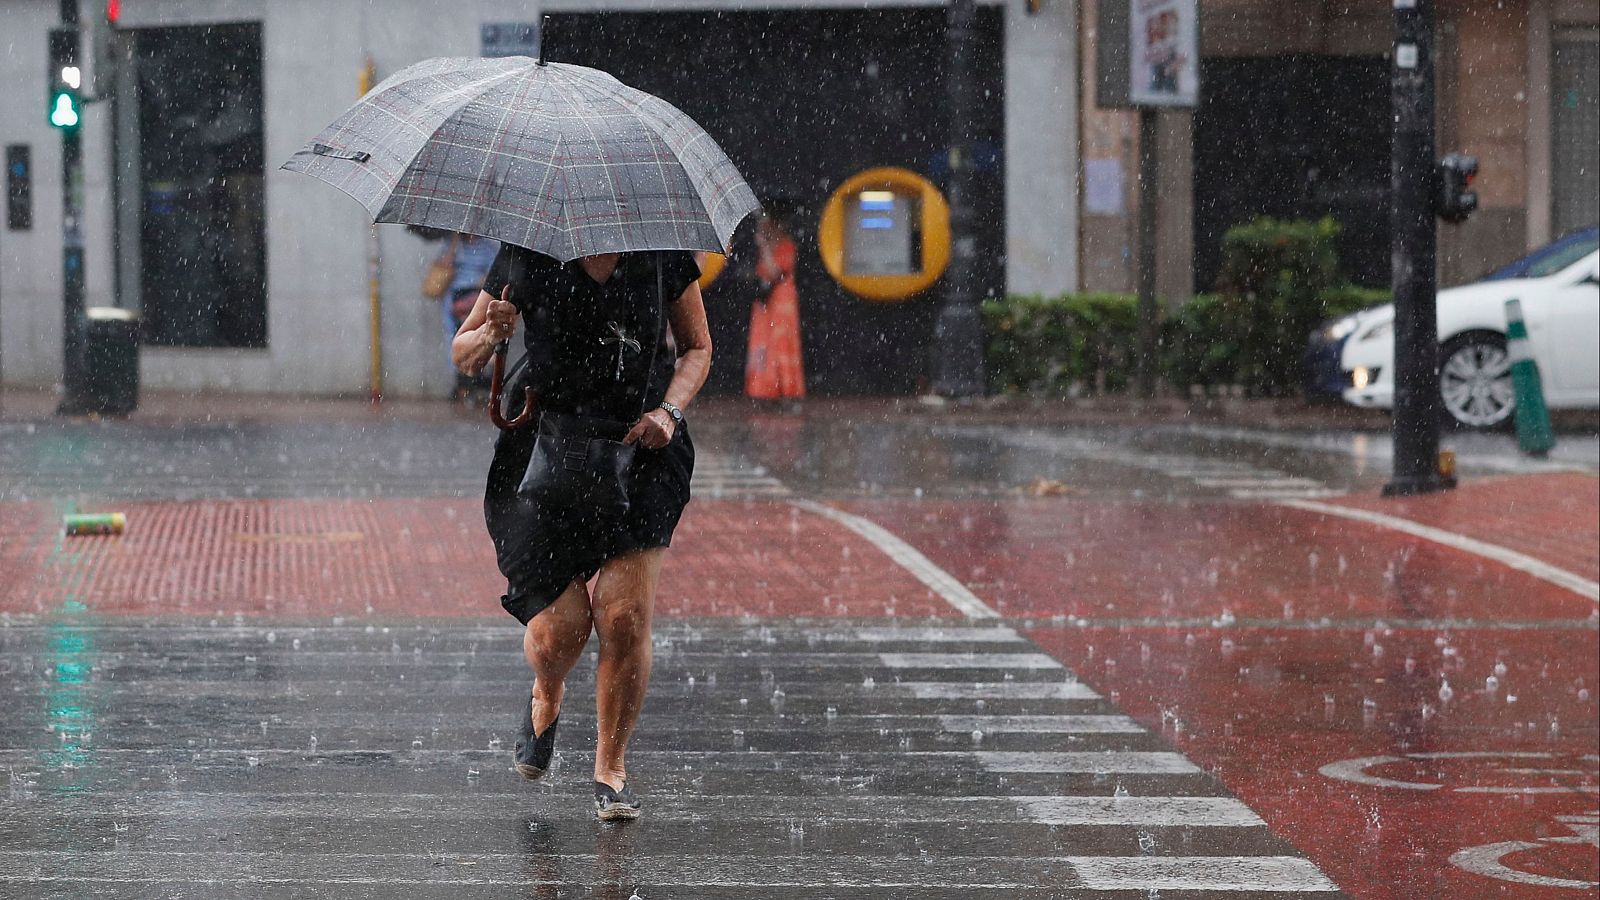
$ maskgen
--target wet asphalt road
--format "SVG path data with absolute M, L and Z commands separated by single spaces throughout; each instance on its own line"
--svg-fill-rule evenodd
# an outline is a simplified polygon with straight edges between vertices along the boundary
M 952 523 L 981 536 L 998 509 L 1013 530 L 1040 511 L 1035 493 L 1134 512 L 1123 518 L 1093 512 L 1103 540 L 1131 540 L 1149 528 L 1212 532 L 1260 504 L 1375 489 L 1388 473 L 1383 436 L 1368 433 L 1300 433 L 1198 426 L 1043 428 L 938 421 L 853 422 L 752 415 L 697 422 L 696 495 L 714 539 L 686 543 L 673 562 L 699 579 L 724 614 L 658 620 L 652 693 L 630 761 L 648 818 L 634 826 L 600 826 L 589 811 L 587 774 L 593 744 L 592 660 L 579 665 L 562 715 L 561 765 L 548 781 L 530 786 L 508 771 L 524 669 L 506 619 L 466 617 L 460 604 L 440 602 L 427 619 L 408 611 L 428 604 L 415 583 L 404 614 L 289 616 L 252 610 L 253 597 L 207 598 L 195 613 L 182 598 L 156 592 L 109 613 L 95 606 L 116 577 L 84 574 L 104 561 L 55 537 L 0 551 L 0 567 L 36 573 L 37 584 L 0 587 L 0 763 L 10 784 L 0 807 L 0 895 L 17 897 L 1220 898 L 1342 895 L 1320 858 L 1350 869 L 1335 844 L 1387 859 L 1392 840 L 1350 831 L 1289 843 L 1277 823 L 1298 821 L 1273 801 L 1271 816 L 1214 775 L 1206 741 L 1234 743 L 1234 713 L 1201 718 L 1208 704 L 1320 663 L 1317 654 L 1354 636 L 1350 658 L 1376 659 L 1373 637 L 1400 646 L 1457 620 L 1420 611 L 1399 632 L 1355 604 L 1367 563 L 1341 545 L 1326 554 L 1344 577 L 1345 553 L 1353 554 L 1348 600 L 1318 584 L 1282 615 L 1299 658 L 1271 654 L 1254 631 L 1271 618 L 1187 607 L 1190 597 L 1161 595 L 1160 612 L 1084 611 L 1066 599 L 1096 595 L 1056 562 L 999 562 L 1036 542 L 935 553 L 942 543 L 917 542 L 961 582 L 919 607 L 916 590 L 940 584 L 935 560 L 898 556 L 867 532 L 836 527 L 835 543 L 797 546 L 793 563 L 748 545 L 799 528 L 790 504 L 811 499 L 872 513 L 910 539 L 917 523 Z M 460 498 L 469 514 L 491 451 L 489 429 L 472 423 L 363 422 L 184 426 L 0 421 L 0 512 L 77 504 L 152 503 L 151 510 L 234 498 Z M 1376 716 L 1402 705 L 1340 690 L 1337 719 L 1319 687 L 1283 691 L 1289 736 L 1337 728 L 1346 742 L 1327 760 L 1376 752 Z M 1593 436 L 1567 436 L 1550 462 L 1523 461 L 1505 436 L 1452 436 L 1464 476 L 1559 470 L 1594 471 L 1600 448 Z M 1572 648 L 1594 644 L 1594 623 L 1561 606 L 1547 623 L 1533 611 L 1505 627 L 1537 658 L 1543 627 L 1559 630 Z M 1039 586 L 1022 612 L 998 618 L 984 604 L 1018 580 Z M 310 579 L 291 584 L 316 606 L 316 564 L 332 583 L 357 556 L 311 556 Z M 278 545 L 286 560 L 349 533 L 338 523 Z M 1357 896 L 1432 896 L 1426 865 L 1393 892 L 1352 891 Z M 704 567 L 774 566 L 752 590 Z M 1520 896 L 1475 876 L 1457 896 Z M 1261 759 L 1267 782 L 1307 765 L 1298 759 Z M 1405 546 L 1375 550 L 1420 572 Z M 1585 878 L 1584 862 L 1540 870 Z M 1594 766 L 1578 760 L 1580 799 Z M 1194 653 L 1195 631 L 1220 652 Z M 1442 665 L 1460 663 L 1447 640 Z
M 692 426 L 702 453 L 700 497 L 741 496 L 781 484 L 798 493 L 825 498 L 889 495 L 977 497 L 1009 494 L 1044 479 L 1061 483 L 1077 496 L 1154 501 L 1307 494 L 1381 486 L 1390 471 L 1391 446 L 1387 434 L 1368 432 L 1290 432 L 1207 425 L 1112 426 L 1059 428 L 964 424 L 951 420 L 843 421 L 780 415 L 723 416 Z M 47 422 L 0 422 L 0 500 L 18 500 L 82 496 L 181 500 L 217 497 L 480 496 L 493 442 L 493 430 L 480 422 L 401 422 L 146 425 L 126 422 Z M 1593 434 L 1564 435 L 1548 461 L 1520 456 L 1510 435 L 1447 435 L 1463 476 L 1600 468 L 1600 439 Z

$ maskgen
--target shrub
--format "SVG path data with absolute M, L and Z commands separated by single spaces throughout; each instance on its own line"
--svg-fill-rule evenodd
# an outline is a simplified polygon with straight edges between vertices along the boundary
M 987 360 L 991 389 L 1002 392 L 1061 397 L 1125 390 L 1132 375 L 1136 323 L 1135 298 L 1125 294 L 1069 294 L 1057 297 L 1015 296 L 986 303 L 983 308 L 987 334 Z
M 1331 217 L 1316 221 L 1282 221 L 1264 217 L 1230 229 L 1224 236 L 1217 293 L 1195 298 L 1175 315 L 1165 330 L 1169 375 L 1180 388 L 1190 385 L 1241 385 L 1252 395 L 1280 396 L 1294 392 L 1300 383 L 1307 336 L 1324 320 L 1385 299 L 1381 292 L 1367 291 L 1340 283 L 1336 242 L 1340 227 Z

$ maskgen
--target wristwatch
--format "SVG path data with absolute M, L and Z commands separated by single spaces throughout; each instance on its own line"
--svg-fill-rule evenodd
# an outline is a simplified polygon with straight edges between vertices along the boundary
M 667 412 L 674 422 L 675 426 L 682 425 L 684 420 L 684 416 L 681 409 L 667 401 L 663 401 L 658 407 Z

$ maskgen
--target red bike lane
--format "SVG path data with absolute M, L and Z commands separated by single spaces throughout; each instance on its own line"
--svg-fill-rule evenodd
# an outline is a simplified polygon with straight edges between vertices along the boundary
M 1595 601 L 1503 564 L 1368 523 L 1273 505 L 1163 505 L 1010 500 L 996 503 L 881 502 L 849 504 L 850 509 L 895 531 L 971 588 L 1084 680 L 1221 780 L 1281 834 L 1356 897 L 1563 897 L 1600 879 L 1596 829 L 1600 652 Z M 1560 479 L 1520 487 L 1528 526 L 1505 543 L 1530 554 L 1564 547 L 1554 558 L 1593 579 L 1592 561 L 1575 547 L 1596 525 L 1593 478 L 1574 486 Z M 1422 508 L 1435 528 L 1471 511 L 1475 497 L 1467 492 Z M 1505 486 L 1498 485 L 1477 504 L 1504 512 Z

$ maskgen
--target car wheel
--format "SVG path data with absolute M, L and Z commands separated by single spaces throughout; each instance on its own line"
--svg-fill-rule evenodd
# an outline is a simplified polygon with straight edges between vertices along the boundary
M 1505 338 L 1501 335 L 1487 332 L 1476 332 L 1459 336 L 1446 343 L 1441 352 L 1440 388 L 1444 409 L 1454 423 L 1462 427 L 1478 430 L 1491 430 L 1503 427 L 1510 421 L 1514 408 L 1514 395 Z

